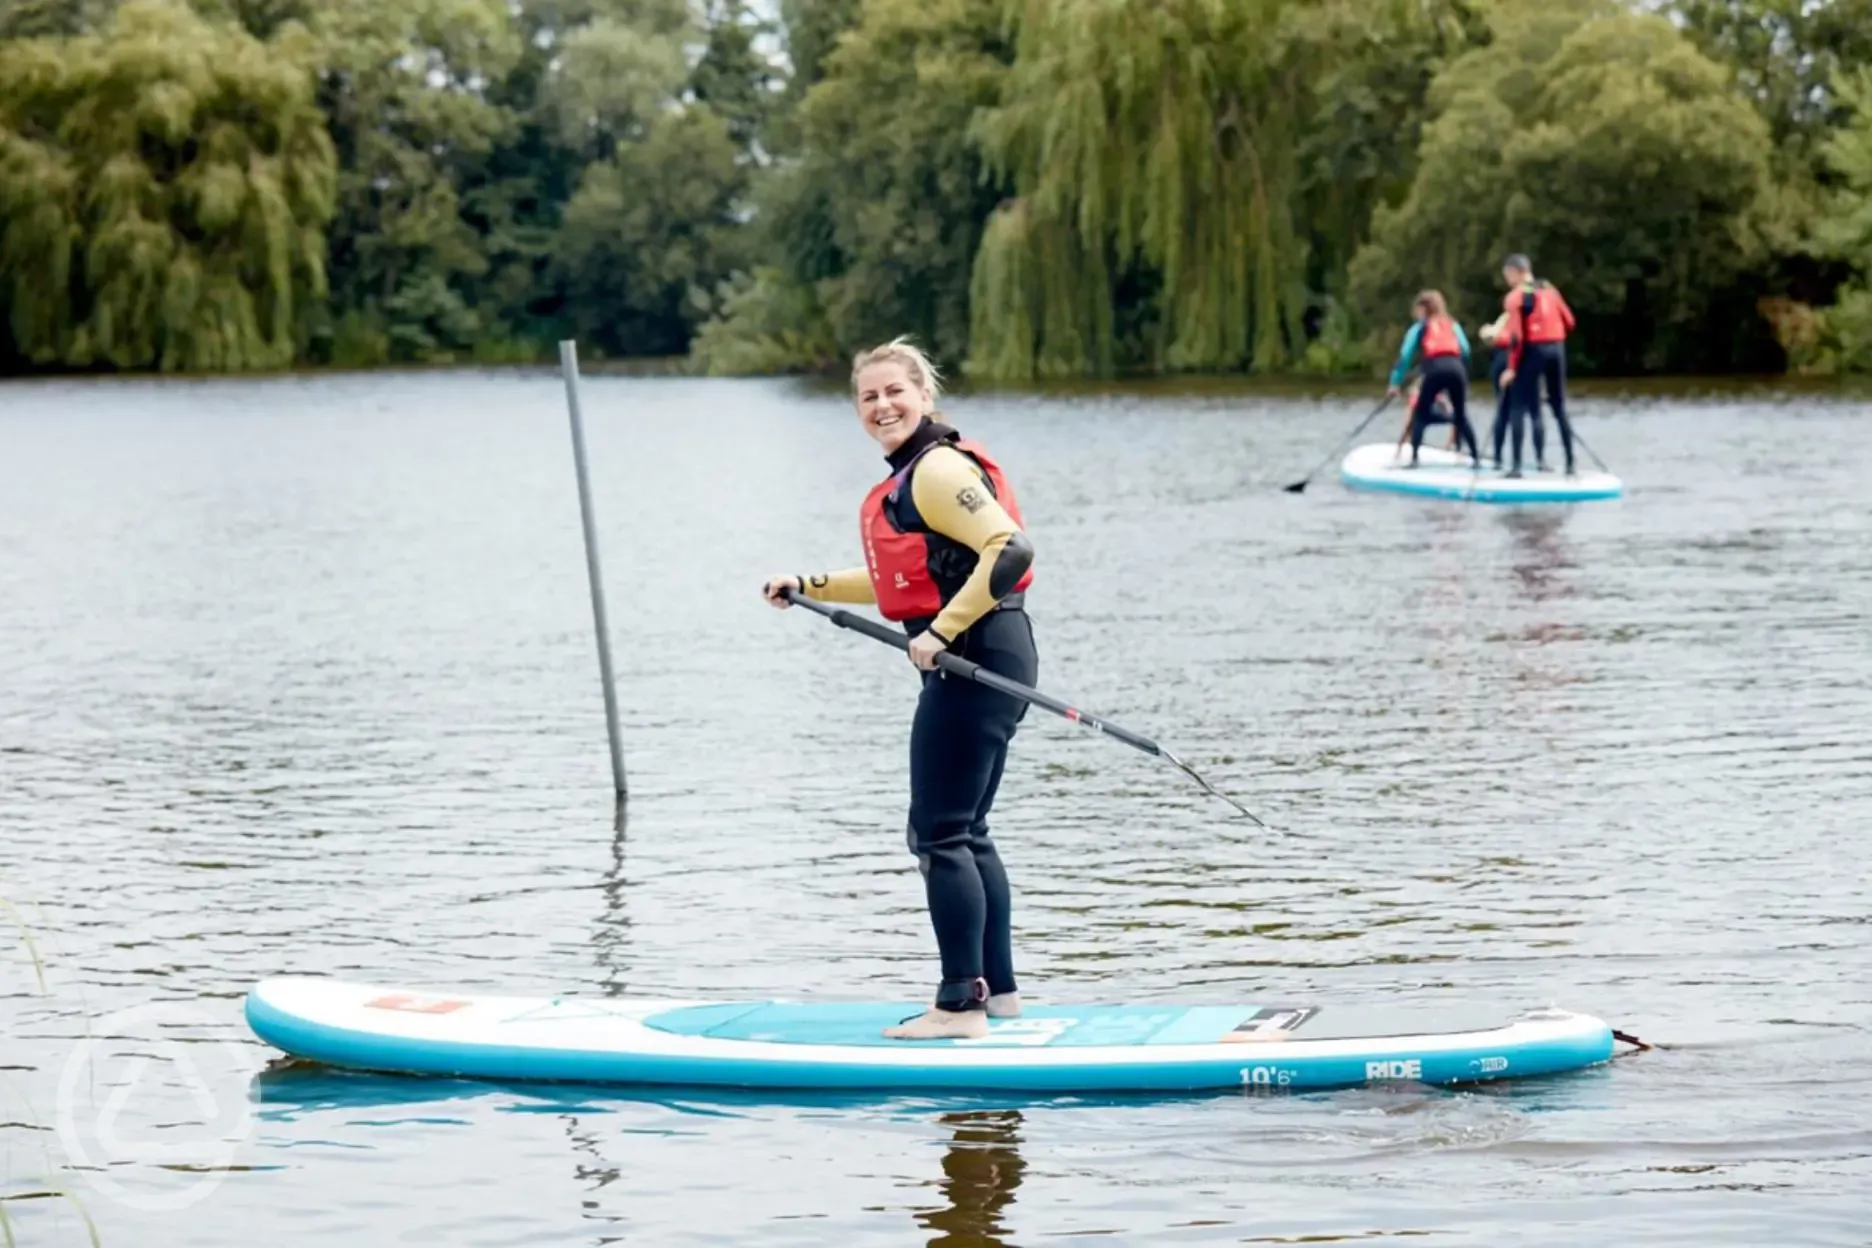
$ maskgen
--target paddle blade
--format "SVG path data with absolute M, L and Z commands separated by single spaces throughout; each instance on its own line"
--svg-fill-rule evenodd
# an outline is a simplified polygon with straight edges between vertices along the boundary
M 1308 481 L 1302 480 L 1283 487 L 1285 492 L 1296 493 L 1303 493 Z

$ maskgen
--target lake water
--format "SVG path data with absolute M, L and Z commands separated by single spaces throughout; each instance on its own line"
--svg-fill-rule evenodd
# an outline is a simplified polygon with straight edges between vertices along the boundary
M 1089 1236 L 1115 1243 L 1854 1244 L 1872 1243 L 1872 906 L 1863 836 L 1872 800 L 1872 404 L 1817 395 L 1580 395 L 1577 426 L 1629 489 L 1621 501 L 1523 511 L 1347 493 L 1327 467 L 1302 495 L 1283 493 L 1369 411 L 1372 395 L 1161 390 L 959 397 L 950 415 L 1009 465 L 1039 554 L 1031 599 L 1045 687 L 1165 743 L 1278 829 L 1262 833 L 1164 763 L 1037 712 L 1017 737 L 995 824 L 1016 885 L 1018 955 L 1028 998 L 1555 1004 L 1594 1013 L 1661 1046 L 1579 1075 L 1451 1093 L 1411 1085 L 1310 1095 L 1043 1099 L 747 1097 L 398 1080 L 282 1064 L 244 1026 L 241 995 L 262 976 L 298 972 L 524 993 L 922 998 L 935 974 L 919 879 L 902 842 L 905 740 L 916 684 L 900 653 L 757 598 L 766 575 L 858 564 L 854 511 L 881 464 L 841 397 L 789 382 L 586 377 L 584 405 L 632 800 L 617 830 L 563 386 L 547 372 L 0 386 L 0 901 L 0 1211 L 20 1245 L 580 1244 L 1029 1245 Z

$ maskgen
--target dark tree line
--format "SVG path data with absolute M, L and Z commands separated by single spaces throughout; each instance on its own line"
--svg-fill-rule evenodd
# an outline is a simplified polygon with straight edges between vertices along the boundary
M 784 0 L 774 23 L 725 0 L 0 0 L 0 370 L 239 371 L 297 366 L 550 359 L 556 339 L 576 336 L 587 355 L 679 357 L 701 371 L 767 372 L 833 368 L 856 347 L 911 332 L 949 364 L 986 380 L 1169 371 L 1364 372 L 1395 342 L 1413 291 L 1437 285 L 1471 326 L 1494 315 L 1503 251 L 1528 251 L 1581 315 L 1573 363 L 1584 372 L 1872 369 L 1872 0 L 1678 0 L 1666 15 L 1590 0 L 1134 0 Z

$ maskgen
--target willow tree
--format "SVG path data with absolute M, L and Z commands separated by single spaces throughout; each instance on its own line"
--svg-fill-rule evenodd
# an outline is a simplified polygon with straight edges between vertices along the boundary
M 0 43 L 0 255 L 15 349 L 34 364 L 232 372 L 285 366 L 294 356 L 298 316 L 308 302 L 323 297 L 324 227 L 333 209 L 334 153 L 313 97 L 312 46 L 298 27 L 265 44 L 235 27 L 209 24 L 174 0 L 131 0 L 100 35 Z
M 1017 5 L 1017 56 L 998 107 L 984 111 L 975 128 L 990 169 L 1012 181 L 1016 195 L 990 219 L 974 266 L 970 369 L 995 377 L 1111 373 L 1125 352 L 1152 369 L 1277 368 L 1299 348 L 1305 258 L 1295 228 L 1296 149 L 1307 116 L 1303 76 L 1280 55 L 1277 36 L 1286 0 L 1115 0 L 1091 6 L 1074 0 L 1010 0 Z M 1117 306 L 1148 302 L 1153 323 L 1121 328 Z

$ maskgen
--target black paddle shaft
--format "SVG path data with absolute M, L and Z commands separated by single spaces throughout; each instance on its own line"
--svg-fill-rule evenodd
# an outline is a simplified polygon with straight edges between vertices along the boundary
M 1141 735 L 1087 713 L 1024 684 L 1005 677 L 960 656 L 940 651 L 934 660 L 939 669 L 1037 705 L 1067 720 L 1093 729 L 1148 754 L 1165 759 L 1187 774 L 1208 792 L 1226 802 L 1260 826 L 1267 826 L 1247 808 L 1218 790 L 1179 758 L 1157 743 Z M 784 592 L 788 601 L 821 614 L 840 627 L 855 631 L 906 652 L 910 641 L 903 632 L 829 604 L 818 602 L 791 588 Z
M 1391 398 L 1388 392 L 1386 398 L 1354 428 L 1326 458 L 1303 478 L 1284 487 L 1284 492 L 1302 493 L 1312 477 L 1333 461 L 1344 449 L 1355 438 L 1390 404 Z

